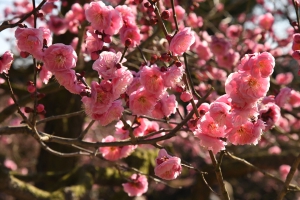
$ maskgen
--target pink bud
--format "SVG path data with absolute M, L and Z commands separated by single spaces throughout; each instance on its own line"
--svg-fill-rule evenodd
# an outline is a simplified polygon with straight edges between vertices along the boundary
M 30 81 L 27 83 L 27 88 L 28 92 L 32 93 L 35 92 L 36 88 L 33 83 L 34 82 Z
M 42 104 L 38 104 L 36 107 L 37 112 L 40 113 L 44 111 L 44 105 Z

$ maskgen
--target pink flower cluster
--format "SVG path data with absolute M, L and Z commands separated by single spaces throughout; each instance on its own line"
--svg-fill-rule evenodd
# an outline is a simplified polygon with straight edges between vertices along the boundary
M 226 138 L 228 143 L 229 142 L 235 145 L 253 144 L 257 144 L 263 131 L 271 128 L 280 120 L 280 109 L 275 103 L 274 97 L 265 97 L 269 88 L 270 76 L 272 74 L 275 63 L 273 56 L 269 52 L 264 52 L 260 54 L 255 54 L 245 55 L 238 67 L 238 72 L 230 74 L 225 83 L 225 88 L 226 94 L 220 97 L 211 104 L 203 104 L 206 108 L 201 108 L 203 115 L 197 122 L 196 127 L 191 126 L 194 130 L 195 136 L 200 139 L 200 145 L 214 152 L 215 154 L 221 150 L 225 149 L 226 142 L 221 138 Z
M 139 29 L 136 24 L 135 19 L 136 18 L 132 9 L 126 5 L 118 6 L 115 9 L 111 6 L 107 6 L 101 1 L 97 2 L 91 2 L 87 7 L 85 11 L 86 19 L 91 23 L 92 29 L 90 33 L 100 33 L 96 35 L 92 34 L 89 36 L 91 40 L 99 41 L 99 39 L 107 43 L 111 43 L 111 39 L 107 39 L 112 36 L 119 33 L 120 37 L 121 43 L 125 45 L 125 41 L 130 38 L 131 42 L 130 47 L 134 47 L 140 43 L 141 38 Z M 99 46 L 97 50 L 100 50 Z
M 158 156 L 156 159 L 156 166 L 154 169 L 155 175 L 163 179 L 168 180 L 172 180 L 177 178 L 180 174 L 182 170 L 181 163 L 181 159 L 177 157 L 173 157 L 169 155 L 165 149 L 161 149 L 158 154 Z
M 10 70 L 11 65 L 13 61 L 13 55 L 10 51 L 6 51 L 0 58 L 0 74 L 2 73 L 6 73 L 7 75 L 9 68 Z
M 140 196 L 145 193 L 147 192 L 148 188 L 148 184 L 147 177 L 143 175 L 138 174 L 134 174 L 130 177 L 130 181 L 126 183 L 122 184 L 124 190 L 130 197 L 133 196 Z
M 138 147 L 133 145 L 129 145 L 127 146 L 105 147 L 101 147 L 100 146 L 99 151 L 106 160 L 115 161 L 128 156 Z M 116 140 L 116 138 L 110 135 L 101 140 L 103 141 L 101 142 L 115 142 Z
M 162 72 L 161 69 L 154 64 L 149 67 L 148 66 L 144 66 L 137 75 L 134 79 L 132 83 L 129 87 L 127 93 L 129 96 L 129 107 L 134 115 L 151 115 L 158 118 L 168 117 L 176 111 L 177 103 L 174 95 L 169 95 L 166 91 L 168 87 L 174 87 L 181 80 L 183 73 L 183 68 L 175 65 L 172 66 L 165 71 Z
M 169 49 L 175 56 L 177 55 L 181 55 L 185 52 L 190 49 L 190 47 L 195 41 L 195 39 L 194 32 L 192 32 L 190 27 L 186 27 L 178 32 L 172 39 L 170 43 Z
M 93 65 L 93 69 L 97 71 L 99 75 L 103 79 L 100 84 L 94 81 L 92 82 L 91 87 L 91 97 L 85 96 L 82 99 L 87 115 L 93 119 L 98 121 L 102 125 L 106 125 L 115 120 L 119 119 L 124 109 L 121 100 L 117 100 L 127 89 L 128 85 L 132 82 L 133 77 L 130 71 L 119 62 L 120 61 L 121 53 L 106 52 L 106 51 L 100 54 L 99 58 L 95 61 Z

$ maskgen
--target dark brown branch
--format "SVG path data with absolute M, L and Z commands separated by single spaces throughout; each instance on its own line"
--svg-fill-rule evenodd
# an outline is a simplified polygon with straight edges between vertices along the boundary
M 277 200 L 282 200 L 288 191 L 290 183 L 300 163 L 300 153 L 294 162 L 288 174 L 281 191 L 279 192 L 279 196 L 278 194 Z
M 47 2 L 47 0 L 43 0 L 37 7 L 30 12 L 24 15 L 18 22 L 11 24 L 10 24 L 6 21 L 1 24 L 0 27 L 0 32 L 8 28 L 13 28 L 17 26 L 21 23 L 23 22 L 33 14 L 39 10 L 40 10 L 43 5 Z
M 219 184 L 221 191 L 221 195 L 220 195 L 223 200 L 228 200 L 230 199 L 224 183 L 223 178 L 222 172 L 218 162 L 217 161 L 215 157 L 215 156 L 211 150 L 209 150 L 209 154 L 211 158 L 213 166 L 214 166 L 214 170 Z

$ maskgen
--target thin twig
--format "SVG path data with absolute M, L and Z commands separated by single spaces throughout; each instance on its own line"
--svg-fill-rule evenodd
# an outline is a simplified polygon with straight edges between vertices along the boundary
M 176 29 L 176 31 L 174 35 L 179 31 L 179 28 L 176 14 L 175 9 L 174 0 L 171 0 L 171 4 L 173 13 L 173 18 L 175 23 Z
M 37 7 L 30 12 L 24 15 L 23 18 L 22 18 L 18 21 L 16 23 L 10 24 L 9 25 L 8 21 L 3 22 L 0 26 L 0 32 L 8 28 L 13 28 L 17 26 L 21 23 L 23 22 L 33 14 L 37 11 L 41 9 L 41 8 L 47 1 L 48 0 L 43 0 Z
M 278 195 L 277 200 L 282 200 L 286 194 L 287 194 L 290 183 L 293 178 L 294 175 L 300 163 L 300 153 L 292 165 L 290 170 L 287 176 L 283 186 L 281 190 Z
M 85 129 L 86 130 L 82 131 L 82 133 L 78 136 L 78 140 L 82 140 L 87 133 L 90 128 L 91 128 L 95 121 L 96 120 L 91 120 L 91 121 Z
M 209 150 L 209 154 L 213 165 L 215 169 L 214 169 L 217 179 L 218 182 L 221 190 L 221 195 L 220 195 L 223 200 L 228 200 L 230 199 L 224 183 L 222 174 L 221 169 L 217 161 L 215 156 L 211 150 Z
M 39 124 L 54 120 L 65 118 L 67 118 L 79 115 L 84 113 L 86 111 L 82 110 L 80 111 L 79 111 L 71 113 L 60 115 L 59 115 L 48 117 L 44 119 L 37 121 L 36 124 Z
M 11 95 L 12 100 L 13 98 L 14 103 L 17 108 L 18 113 L 19 113 L 23 120 L 24 121 L 29 125 L 31 125 L 31 124 L 27 118 L 21 110 L 17 100 L 14 93 L 10 82 L 9 77 L 7 74 L 4 74 L 4 76 L 6 79 L 6 81 L 8 85 Z
M 255 170 L 260 172 L 266 176 L 275 180 L 281 183 L 283 183 L 283 181 L 277 177 L 270 173 L 266 172 L 263 170 L 257 167 L 245 160 L 241 158 L 235 156 L 227 151 L 225 153 L 226 157 L 227 156 L 234 160 L 235 160 L 242 163 L 247 166 L 252 168 L 255 169 Z M 296 186 L 297 185 L 290 184 L 289 187 L 298 191 L 300 191 L 300 187 Z

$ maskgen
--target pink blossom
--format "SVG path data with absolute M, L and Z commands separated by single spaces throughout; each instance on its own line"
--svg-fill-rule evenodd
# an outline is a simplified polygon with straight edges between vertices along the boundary
M 47 14 L 52 12 L 53 9 L 56 8 L 55 4 L 52 2 L 47 2 L 42 6 L 41 10 L 45 13 Z
M 77 55 L 72 46 L 63 44 L 61 43 L 57 43 L 52 45 L 45 50 L 44 57 L 43 56 L 44 65 L 48 70 L 55 74 L 57 72 L 73 68 L 76 66 L 77 59 Z
M 203 18 L 201 16 L 197 16 L 195 13 L 191 12 L 191 14 L 190 12 L 186 21 L 187 25 L 193 28 L 201 28 L 203 25 Z
M 227 121 L 226 120 L 226 124 L 227 128 L 238 127 L 250 120 L 255 120 L 257 119 L 259 114 L 258 109 L 257 103 L 252 103 L 254 104 L 247 104 L 243 107 L 232 107 L 231 112 Z
M 191 100 L 193 97 L 191 93 L 192 92 L 186 91 L 185 91 L 180 94 L 180 98 L 183 102 L 187 102 Z
M 126 23 L 124 24 L 132 25 L 136 25 L 135 19 L 136 21 L 136 16 L 133 11 L 132 8 L 126 5 L 118 5 L 115 9 L 121 13 L 123 21 Z
M 272 14 L 271 13 L 267 13 L 265 14 L 260 16 L 258 20 L 259 20 L 259 23 L 260 27 L 261 27 L 266 30 L 270 30 L 274 22 L 274 18 Z
M 114 99 L 113 98 L 112 87 L 113 87 L 110 81 L 106 80 L 102 80 L 100 84 L 94 81 L 91 84 L 91 97 L 90 97 L 92 104 L 92 110 L 93 112 L 97 112 L 97 114 L 102 114 L 108 110 L 112 103 Z
M 270 76 L 273 72 L 273 70 L 275 66 L 275 60 L 273 56 L 269 53 L 268 52 L 264 52 L 260 54 L 256 54 L 255 56 L 251 57 L 251 61 L 250 59 L 249 64 L 251 67 L 251 75 L 255 77 L 259 77 L 266 78 Z
M 270 154 L 279 155 L 281 152 L 281 148 L 277 146 L 272 146 L 274 147 L 270 147 L 268 150 L 269 155 Z
M 50 19 L 47 23 L 47 24 L 49 28 L 53 33 L 57 35 L 64 34 L 67 30 L 68 26 L 67 28 L 67 20 L 66 22 L 65 18 L 62 18 L 58 16 L 51 15 L 50 18 Z
M 208 136 L 215 137 L 224 137 L 225 135 L 225 128 L 223 125 L 219 125 L 212 117 L 210 114 L 210 112 L 206 112 L 204 116 L 197 122 L 197 128 L 195 131 L 195 135 L 197 136 L 203 134 L 210 135 Z
M 91 54 L 93 52 L 94 52 L 98 51 L 102 49 L 103 45 L 104 42 L 98 37 L 99 36 L 92 31 L 94 30 L 88 30 L 86 33 L 87 36 L 85 40 L 86 48 L 87 52 Z
M 281 73 L 277 75 L 275 79 L 276 79 L 277 84 L 282 85 L 287 85 L 292 82 L 292 81 L 294 77 L 292 73 L 290 72 L 286 72 L 288 73 Z
M 129 97 L 129 107 L 134 115 L 147 115 L 151 114 L 152 110 L 153 110 L 155 105 L 157 101 L 157 98 L 152 94 L 148 92 L 147 91 L 145 88 L 141 88 L 141 89 L 131 93 Z
M 241 97 L 248 100 L 249 99 L 258 99 L 266 95 L 267 91 L 269 90 L 270 84 L 270 79 L 268 78 L 255 78 L 251 76 L 242 76 L 241 79 L 241 85 L 239 86 L 239 90 L 241 94 Z
M 13 160 L 7 159 L 5 159 L 4 162 L 4 166 L 10 169 L 11 170 L 17 170 L 17 168 L 18 168 L 16 164 Z
M 82 82 L 78 81 L 76 75 L 75 76 L 75 71 L 70 69 L 66 69 L 66 70 L 59 71 L 55 73 L 55 77 L 59 84 L 63 86 L 70 92 L 75 94 L 79 94 L 86 89 L 86 87 Z
M 210 115 L 218 124 L 223 125 L 224 125 L 229 114 L 231 107 L 225 103 L 223 102 L 216 102 L 216 101 L 210 104 L 209 111 Z
M 280 107 L 284 107 L 284 106 L 289 99 L 291 95 L 291 91 L 292 91 L 290 88 L 286 87 L 281 89 L 280 90 L 279 94 L 275 97 L 275 103 Z
M 279 171 L 282 179 L 285 180 L 289 172 L 290 172 L 291 166 L 287 165 L 282 165 L 279 167 Z
M 179 83 L 181 80 L 184 72 L 184 68 L 182 67 L 178 67 L 174 65 L 170 66 L 172 67 L 167 68 L 167 71 L 163 73 L 163 79 L 165 87 L 175 87 L 177 83 Z
M 265 131 L 270 129 L 274 126 L 278 124 L 280 117 L 281 119 L 280 107 L 278 106 L 274 103 L 271 102 L 266 104 L 261 105 L 260 109 L 259 110 L 261 120 L 265 122 L 266 128 L 265 126 L 266 130 Z
M 41 53 L 43 46 L 43 33 L 41 29 L 29 28 L 17 28 L 15 32 L 15 36 L 17 40 L 17 45 L 20 50 L 23 51 L 27 52 L 33 55 L 33 56 L 38 55 Z
M 235 145 L 239 145 L 252 144 L 256 145 L 260 139 L 262 132 L 263 129 L 264 131 L 265 126 L 262 120 L 256 120 L 258 121 L 254 123 L 249 121 L 239 127 L 236 127 L 231 130 L 228 134 L 228 141 Z
M 139 28 L 135 25 L 133 25 L 127 24 L 129 25 L 124 25 L 120 30 L 120 38 L 121 42 L 125 47 L 125 42 L 127 39 L 131 39 L 131 45 L 130 43 L 129 47 L 135 47 L 140 44 L 141 38 L 140 32 Z
M 119 146 L 113 147 L 115 146 L 109 147 L 101 147 L 100 146 L 99 151 L 106 160 L 115 161 L 128 156 L 133 152 L 136 147 L 137 146 L 131 145 L 127 146 Z M 112 136 L 110 135 L 105 138 L 102 139 L 102 142 L 114 142 L 117 140 Z
M 164 93 L 161 97 L 161 98 L 157 103 L 155 106 L 154 110 L 152 112 L 152 116 L 156 118 L 161 118 L 168 117 L 176 112 L 176 109 L 178 105 L 175 95 L 169 95 L 166 93 Z
M 122 115 L 122 113 L 124 110 L 123 105 L 122 107 L 122 102 L 119 100 L 115 101 L 114 101 L 105 113 L 101 114 L 99 114 L 96 112 L 93 113 L 92 116 L 93 119 L 98 121 L 100 125 L 105 126 L 116 120 L 119 120 Z
M 208 48 L 208 43 L 205 41 L 203 41 L 199 43 L 196 49 L 197 54 L 199 57 L 199 59 L 206 61 L 207 61 L 212 57 L 212 53 L 209 47 Z
M 154 169 L 155 175 L 163 179 L 168 180 L 172 180 L 177 178 L 180 174 L 182 169 L 181 164 L 181 159 L 177 157 L 173 157 L 169 155 L 168 154 L 165 149 L 161 149 L 158 154 L 158 156 L 156 159 L 156 166 Z
M 41 80 L 44 84 L 48 84 L 49 81 L 52 76 L 52 73 L 44 67 L 42 67 L 39 73 L 39 76 Z
M 10 70 L 11 65 L 13 61 L 13 55 L 10 51 L 6 51 L 0 58 L 0 74 L 2 73 L 6 73 L 7 75 L 9 68 Z
M 52 36 L 52 32 L 47 28 L 43 27 L 39 27 L 39 31 L 40 29 L 43 33 L 43 40 L 46 40 L 47 43 L 45 44 L 48 46 L 52 45 L 52 40 L 53 42 Z
M 291 106 L 295 108 L 300 106 L 300 93 L 298 91 L 292 90 L 290 94 L 290 96 L 289 101 L 288 101 Z
M 147 177 L 143 175 L 138 174 L 134 174 L 130 177 L 130 181 L 122 184 L 124 190 L 130 197 L 133 196 L 140 196 L 145 193 L 147 192 L 148 188 L 148 184 Z
M 232 38 L 231 39 L 240 37 L 241 33 L 242 33 L 243 27 L 241 25 L 237 24 L 238 25 L 230 25 L 226 30 L 226 35 L 228 38 Z
M 233 49 L 229 49 L 226 53 L 222 54 L 216 56 L 216 61 L 220 67 L 223 67 L 231 70 L 237 63 L 240 57 L 239 53 L 235 52 Z
M 178 105 L 178 103 L 177 103 L 175 95 L 171 94 L 173 95 L 166 95 L 166 94 L 162 96 L 160 102 L 161 100 L 162 106 L 162 111 L 165 117 L 169 117 L 170 115 L 175 113 L 176 111 L 176 109 Z
M 173 55 L 181 55 L 185 52 L 189 50 L 191 45 L 195 42 L 195 37 L 193 32 L 192 32 L 190 27 L 186 27 L 178 32 L 172 39 L 170 43 L 169 49 L 172 53 L 173 51 Z
M 212 151 L 215 155 L 216 154 L 222 150 L 226 150 L 225 149 L 226 142 L 223 141 L 217 138 L 209 136 L 205 134 L 198 134 L 197 137 L 198 138 L 200 139 L 200 146 L 201 146 L 207 149 Z
M 116 70 L 117 70 L 117 63 L 119 63 L 121 56 L 122 58 L 122 53 L 120 52 L 116 53 L 107 51 L 105 51 L 100 54 L 98 59 L 94 62 L 92 68 L 98 72 L 100 74 L 98 75 L 102 77 L 105 79 L 110 79 L 114 78 Z M 127 59 L 123 59 L 122 62 L 125 62 L 126 60 Z
M 164 92 L 166 88 L 164 87 L 162 73 L 158 67 L 155 65 L 150 66 L 152 67 L 144 66 L 140 71 L 140 80 L 142 84 L 148 92 L 153 94 L 158 97 L 159 96 Z
M 295 51 L 300 50 L 300 33 L 295 33 L 293 36 L 292 50 Z
M 116 10 L 112 9 L 109 12 L 109 22 L 106 26 L 104 30 L 105 34 L 112 35 L 117 34 L 123 25 L 123 22 L 121 14 Z
M 227 52 L 230 48 L 230 43 L 223 38 L 215 37 L 216 36 L 212 37 L 212 42 L 211 40 L 210 46 L 211 52 L 215 55 L 221 55 L 225 53 L 223 52 Z
M 127 68 L 123 67 L 121 68 L 116 70 L 115 75 L 116 76 L 112 79 L 113 89 L 113 93 L 115 97 L 116 98 L 117 98 L 126 91 L 128 86 L 132 83 L 133 79 L 133 75 L 132 74 Z
M 133 132 L 135 136 L 144 136 L 149 134 L 153 132 L 159 131 L 159 124 L 157 122 L 151 121 L 147 119 L 143 118 L 138 118 L 138 125 L 134 130 L 134 132 Z M 161 133 L 154 136 L 150 137 L 151 138 L 163 135 Z
M 110 7 L 109 7 L 105 5 L 102 1 L 99 1 L 95 2 L 91 2 L 85 11 L 86 19 L 90 22 L 92 27 L 96 30 L 100 31 L 100 32 L 104 30 L 110 22 L 110 15 L 109 17 L 110 12 L 108 12 L 114 8 Z

